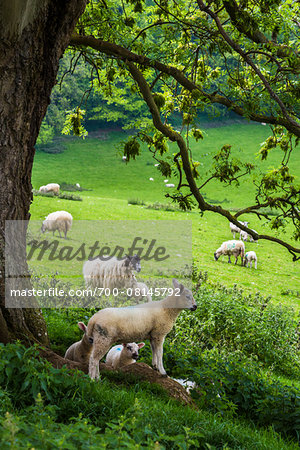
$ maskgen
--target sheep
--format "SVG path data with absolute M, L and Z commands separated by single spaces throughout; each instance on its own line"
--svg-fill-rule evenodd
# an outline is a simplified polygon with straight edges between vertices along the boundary
M 41 231 L 43 233 L 46 231 L 52 231 L 54 236 L 56 229 L 59 233 L 60 239 L 61 237 L 61 230 L 62 232 L 63 230 L 65 239 L 67 238 L 67 233 L 71 228 L 73 219 L 71 214 L 65 211 L 55 211 L 57 212 L 50 213 L 45 219 L 42 224 Z
M 174 381 L 176 381 L 184 387 L 189 394 L 192 389 L 196 389 L 197 386 L 195 382 L 187 379 L 179 379 L 173 378 Z
M 254 260 L 255 264 L 255 269 L 257 269 L 257 257 L 255 252 L 254 251 L 250 251 L 245 254 L 244 265 L 244 266 L 248 267 L 249 262 L 250 264 L 250 268 L 252 268 L 252 263 Z
M 59 194 L 60 186 L 59 184 L 55 183 L 50 183 L 48 184 L 40 187 L 39 192 L 43 192 L 45 193 L 52 192 L 57 195 Z
M 258 241 L 253 238 L 251 234 L 249 234 L 245 231 L 241 230 L 240 232 L 240 236 L 243 241 L 247 241 L 249 240 L 250 242 L 254 242 L 258 243 Z M 251 230 L 255 232 L 256 234 L 257 232 L 253 229 Z
M 170 188 L 174 188 L 175 186 L 175 184 L 171 183 L 169 184 L 165 184 L 165 187 Z
M 242 266 L 243 264 L 243 258 L 245 254 L 245 246 L 243 242 L 242 241 L 234 240 L 229 240 L 231 241 L 226 241 L 222 243 L 221 247 L 218 248 L 214 254 L 214 258 L 216 262 L 217 261 L 221 255 L 228 255 L 228 263 L 231 263 L 230 255 L 234 255 L 236 259 L 234 264 L 238 264 L 237 263 L 238 256 L 241 256 Z
M 89 376 L 93 379 L 98 379 L 99 375 L 99 362 L 109 349 L 114 343 L 120 341 L 125 343 L 135 341 L 149 339 L 152 351 L 152 364 L 154 369 L 159 371 L 163 376 L 167 376 L 166 372 L 163 366 L 163 345 L 165 337 L 171 330 L 176 319 L 180 312 L 184 309 L 188 309 L 195 311 L 197 307 L 195 300 L 191 291 L 186 288 L 175 279 L 173 279 L 173 293 L 162 300 L 128 307 L 110 308 L 103 309 L 92 316 L 87 325 L 88 335 L 93 338 L 93 348 L 91 353 L 89 363 Z
M 93 342 L 92 338 L 87 336 L 87 329 L 86 325 L 82 322 L 78 322 L 78 326 L 84 333 L 84 334 L 81 340 L 72 344 L 67 350 L 65 354 L 64 358 L 67 359 L 85 364 L 88 364 Z
M 235 238 L 235 234 L 237 233 L 241 233 L 241 229 L 237 226 L 231 222 L 230 223 L 230 230 L 232 233 L 234 240 Z M 239 221 L 240 224 L 245 226 L 248 227 L 249 222 L 244 221 L 244 222 Z M 240 234 L 240 238 L 241 240 L 241 236 Z
M 132 297 L 133 297 L 138 300 L 143 299 L 147 299 L 148 302 L 152 301 L 152 297 L 150 293 L 149 289 L 145 283 L 136 281 L 136 282 L 133 283 L 132 288 Z
M 110 364 L 113 368 L 115 370 L 121 367 L 135 363 L 139 356 L 138 352 L 140 348 L 144 347 L 145 343 L 143 342 L 138 344 L 134 343 L 124 343 L 121 345 L 117 345 L 111 348 L 107 354 L 106 359 L 106 364 Z
M 133 272 L 134 271 L 140 272 L 141 268 L 140 259 L 137 255 L 131 256 L 126 255 L 125 259 L 119 260 L 115 257 L 110 258 L 105 261 L 98 258 L 86 261 L 83 266 L 83 274 L 85 281 L 86 287 L 96 287 L 113 289 L 116 288 L 133 288 L 137 281 Z

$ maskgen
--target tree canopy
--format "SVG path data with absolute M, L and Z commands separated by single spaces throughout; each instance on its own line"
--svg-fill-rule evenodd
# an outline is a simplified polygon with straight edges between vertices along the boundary
M 140 141 L 147 143 L 164 176 L 169 176 L 171 172 L 176 172 L 178 179 L 177 190 L 171 197 L 185 209 L 190 209 L 194 201 L 201 211 L 215 211 L 238 225 L 237 218 L 243 214 L 253 213 L 270 220 L 271 228 L 278 229 L 290 221 L 294 227 L 294 239 L 300 239 L 299 187 L 288 165 L 291 155 L 298 143 L 300 135 L 299 108 L 300 91 L 299 86 L 300 61 L 299 54 L 299 3 L 294 1 L 267 0 L 258 2 L 254 0 L 228 1 L 154 1 L 131 0 L 119 3 L 104 0 L 90 2 L 80 20 L 70 42 L 71 48 L 80 53 L 91 65 L 92 85 L 108 98 L 128 101 L 128 92 L 142 96 L 152 117 L 151 122 L 145 113 L 135 121 L 136 132 L 125 145 L 124 152 L 128 159 L 136 157 L 140 152 Z M 214 178 L 225 184 L 239 183 L 241 177 L 250 176 L 254 166 L 253 161 L 244 163 L 232 157 L 230 144 L 223 146 L 215 156 L 209 176 L 204 179 L 197 169 L 199 162 L 194 159 L 189 146 L 191 135 L 197 140 L 203 139 L 203 134 L 197 123 L 197 115 L 201 110 L 214 109 L 219 104 L 250 120 L 271 125 L 272 133 L 259 150 L 259 155 L 262 160 L 267 158 L 270 151 L 281 151 L 282 157 L 281 164 L 256 180 L 256 195 L 252 202 L 233 215 L 222 207 L 209 204 L 203 197 L 203 188 Z M 274 236 L 260 235 L 241 226 L 256 238 L 274 241 L 284 246 L 292 253 L 295 260 L 299 258 L 300 249 Z M 174 115 L 181 116 L 182 126 L 179 133 L 172 125 Z M 170 155 L 168 141 L 177 142 L 178 152 Z M 277 213 L 271 220 L 266 212 L 266 207 Z M 76 120 L 76 112 L 72 117 L 75 124 Z

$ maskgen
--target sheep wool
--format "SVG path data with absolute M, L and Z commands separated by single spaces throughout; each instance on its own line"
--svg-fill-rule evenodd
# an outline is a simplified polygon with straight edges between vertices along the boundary
M 55 231 L 59 231 L 59 235 L 61 238 L 61 232 L 65 233 L 64 234 L 65 240 L 67 236 L 67 232 L 71 229 L 73 218 L 71 214 L 65 211 L 57 211 L 52 213 L 51 213 L 47 216 L 43 222 L 41 229 L 42 234 L 46 231 L 52 231 L 54 236 Z

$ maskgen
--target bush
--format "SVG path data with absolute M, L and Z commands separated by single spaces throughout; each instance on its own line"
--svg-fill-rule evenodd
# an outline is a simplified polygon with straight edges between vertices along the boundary
M 75 194 L 61 193 L 57 195 L 56 195 L 52 192 L 39 192 L 39 190 L 33 189 L 33 195 L 37 196 L 52 197 L 68 200 L 78 201 L 82 201 L 82 198 L 79 196 Z
M 171 335 L 174 346 L 180 346 L 183 352 L 188 347 L 194 347 L 198 349 L 225 348 L 229 351 L 240 351 L 243 355 L 257 357 L 266 368 L 271 368 L 278 373 L 297 378 L 300 378 L 300 358 L 298 344 L 297 323 L 293 309 L 270 303 L 268 298 L 265 298 L 258 293 L 254 296 L 243 296 L 243 292 L 235 287 L 230 290 L 221 286 L 212 290 L 206 285 L 200 286 L 196 298 L 198 307 L 196 312 L 190 313 L 184 312 L 179 316 Z M 186 330 L 192 330 L 191 334 Z
M 6 346 L 0 345 L 0 408 L 3 413 L 0 417 L 0 438 L 1 448 L 63 448 L 67 449 L 88 448 L 128 448 L 183 449 L 210 448 L 211 444 L 218 448 L 277 449 L 295 449 L 296 445 L 283 440 L 272 432 L 253 429 L 239 420 L 235 422 L 184 406 L 171 399 L 153 385 L 135 380 L 135 385 L 125 386 L 117 386 L 102 378 L 98 383 L 79 372 L 70 372 L 66 369 L 58 370 L 45 361 L 38 360 L 38 350 L 32 347 L 27 349 L 20 344 L 10 344 Z M 294 416 L 295 424 L 299 419 L 298 400 L 295 396 Z M 272 420 L 277 420 L 280 428 L 281 418 L 276 409 Z M 206 374 L 200 366 L 199 378 Z M 219 369 L 217 377 L 224 366 L 212 366 Z M 286 390 L 287 396 L 293 392 Z M 113 378 L 121 374 L 112 374 Z

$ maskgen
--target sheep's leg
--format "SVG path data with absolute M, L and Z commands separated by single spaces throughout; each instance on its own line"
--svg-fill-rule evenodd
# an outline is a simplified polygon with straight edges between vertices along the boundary
M 167 374 L 163 366 L 163 359 L 162 361 L 163 353 L 163 348 L 164 338 L 163 338 L 159 337 L 161 338 L 156 338 L 152 340 L 152 344 L 153 343 L 151 346 L 153 350 L 154 348 L 154 353 L 156 360 L 156 365 L 155 367 L 162 375 L 167 376 Z
M 231 259 L 229 254 L 228 257 L 228 263 L 231 263 Z
M 154 370 L 157 370 L 157 360 L 156 347 L 154 343 L 154 341 L 151 337 L 150 342 L 152 353 L 152 366 Z
M 257 269 L 257 260 L 255 260 L 255 269 Z
M 61 234 L 60 230 L 58 230 L 59 234 L 60 239 L 61 238 Z
M 252 269 L 252 259 L 250 262 L 250 269 Z
M 111 341 L 108 339 L 95 339 L 94 337 L 93 349 L 90 356 L 89 363 L 89 375 L 91 379 L 96 379 L 96 381 L 99 377 L 99 362 L 108 351 L 109 350 L 111 345 Z

